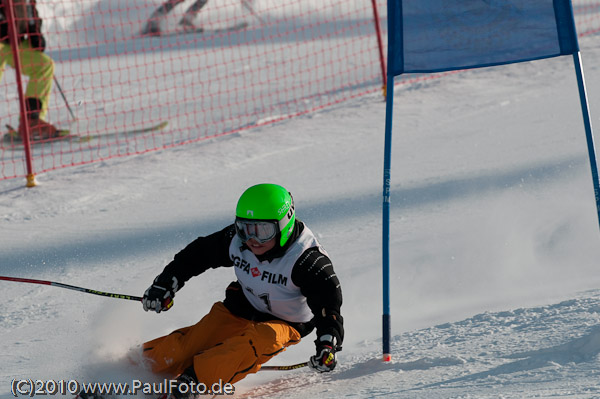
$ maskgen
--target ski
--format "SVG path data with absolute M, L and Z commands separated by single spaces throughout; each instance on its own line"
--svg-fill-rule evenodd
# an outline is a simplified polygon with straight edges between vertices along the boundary
M 106 138 L 110 138 L 119 136 L 123 135 L 123 136 L 139 134 L 152 132 L 157 131 L 164 129 L 168 125 L 168 121 L 164 121 L 154 125 L 141 128 L 134 129 L 117 132 L 113 132 L 101 134 L 87 135 L 77 135 L 79 142 L 87 142 L 91 141 L 95 139 Z
M 152 132 L 162 130 L 168 125 L 168 121 L 164 121 L 154 125 L 141 128 L 101 134 L 93 134 L 89 135 L 81 134 L 73 134 L 70 130 L 64 129 L 58 130 L 59 135 L 55 137 L 43 139 L 35 139 L 30 141 L 30 145 L 36 145 L 60 141 L 71 140 L 72 142 L 81 143 L 89 142 L 96 139 L 109 138 L 123 135 L 123 136 L 139 134 Z M 10 125 L 6 124 L 7 132 L 3 135 L 2 140 L 4 147 L 8 146 L 17 147 L 22 147 L 23 143 L 16 129 Z
M 85 393 L 81 392 L 71 399 L 115 399 L 124 398 L 127 397 L 122 395 L 120 396 L 109 395 L 103 394 L 104 395 L 99 394 Z M 140 393 L 136 395 L 127 395 L 134 397 L 140 397 L 148 399 L 170 399 L 174 397 L 169 393 L 161 394 L 144 394 Z M 217 395 L 209 397 L 212 399 Z
M 155 38 L 177 36 L 191 34 L 215 34 L 229 32 L 233 32 L 237 31 L 242 30 L 248 27 L 249 23 L 244 21 L 236 24 L 220 28 L 208 29 L 201 28 L 201 27 L 194 30 L 178 30 L 162 33 L 159 32 L 155 33 L 144 34 L 140 34 L 141 37 L 146 37 Z
M 3 137 L 3 143 L 10 145 L 22 145 L 22 141 L 18 132 L 19 131 L 9 124 L 5 124 L 7 131 Z M 50 138 L 42 139 L 33 139 L 29 142 L 32 144 L 44 143 L 48 142 L 64 140 L 70 137 L 70 131 L 65 129 L 58 129 L 58 136 Z

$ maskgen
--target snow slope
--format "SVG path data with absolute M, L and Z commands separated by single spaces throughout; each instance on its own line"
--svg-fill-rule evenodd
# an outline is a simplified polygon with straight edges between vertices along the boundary
M 140 296 L 175 253 L 196 237 L 230 224 L 237 198 L 246 187 L 259 182 L 278 182 L 294 193 L 298 217 L 309 224 L 329 253 L 342 283 L 347 334 L 336 372 L 321 376 L 305 369 L 287 372 L 259 372 L 238 384 L 236 396 L 270 398 L 340 397 L 357 398 L 468 398 L 599 397 L 600 237 L 572 60 L 565 58 L 453 74 L 443 78 L 396 88 L 392 172 L 392 302 L 393 362 L 380 362 L 381 332 L 381 190 L 385 106 L 379 94 L 276 125 L 176 149 L 58 171 L 37 177 L 41 186 L 27 190 L 22 181 L 4 181 L 0 186 L 0 274 L 49 280 L 101 290 Z M 177 296 L 173 310 L 159 315 L 142 312 L 140 304 L 44 286 L 1 282 L 3 303 L 0 320 L 0 397 L 8 399 L 11 379 L 76 379 L 84 381 L 151 377 L 119 360 L 135 345 L 200 319 L 214 301 L 221 300 L 234 272 L 222 268 L 190 281 Z M 598 125 L 600 94 L 600 43 L 597 35 L 580 40 L 594 124 Z M 271 362 L 278 365 L 304 361 L 313 353 L 312 335 Z

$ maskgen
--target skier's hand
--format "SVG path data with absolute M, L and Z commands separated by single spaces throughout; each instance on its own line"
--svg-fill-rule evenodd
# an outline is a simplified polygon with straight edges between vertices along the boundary
M 316 340 L 316 356 L 311 356 L 308 363 L 310 367 L 319 372 L 329 372 L 333 370 L 337 364 L 335 352 L 336 352 L 334 343 L 335 339 L 332 335 L 323 335 Z
M 154 282 L 145 292 L 142 301 L 143 307 L 145 311 L 152 310 L 156 311 L 158 313 L 169 310 L 173 304 L 173 299 L 178 288 L 178 282 L 176 277 L 165 278 L 160 275 L 155 278 Z

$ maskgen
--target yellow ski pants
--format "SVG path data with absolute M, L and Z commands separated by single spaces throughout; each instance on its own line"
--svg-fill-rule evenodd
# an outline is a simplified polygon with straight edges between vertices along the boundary
M 42 103 L 42 109 L 40 113 L 40 118 L 44 120 L 47 113 L 48 105 L 53 81 L 54 71 L 54 62 L 48 55 L 43 52 L 32 49 L 28 41 L 23 41 L 20 46 L 21 73 L 29 77 L 25 93 L 25 97 L 32 97 L 40 99 Z M 1 80 L 6 64 L 15 67 L 11 46 L 5 43 L 0 43 L 0 80 Z
M 229 312 L 222 302 L 216 302 L 210 312 L 195 325 L 177 330 L 168 335 L 146 342 L 143 346 L 143 356 L 151 360 L 152 371 L 174 377 L 193 365 L 198 381 L 209 386 L 218 381 L 233 383 L 241 380 L 248 374 L 257 372 L 263 364 L 289 346 L 300 342 L 301 337 L 298 331 L 283 321 L 256 322 L 238 317 Z

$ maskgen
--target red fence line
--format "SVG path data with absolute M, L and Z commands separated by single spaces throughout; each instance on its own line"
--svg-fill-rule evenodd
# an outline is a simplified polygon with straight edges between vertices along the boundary
M 54 59 L 56 80 L 63 89 L 53 88 L 46 120 L 60 128 L 70 130 L 71 136 L 50 141 L 33 143 L 29 153 L 19 140 L 2 140 L 0 147 L 0 181 L 80 165 L 188 144 L 311 113 L 354 98 L 373 93 L 385 86 L 386 0 L 252 0 L 251 12 L 237 0 L 210 1 L 193 19 L 193 23 L 203 28 L 204 32 L 182 33 L 179 23 L 195 0 L 180 1 L 171 0 L 172 10 L 156 19 L 163 35 L 143 36 L 139 34 L 158 11 L 162 0 L 97 1 L 65 0 L 37 0 L 39 14 L 43 20 L 43 33 L 48 42 L 45 53 Z M 0 87 L 0 132 L 7 123 L 18 127 L 21 113 L 17 78 L 6 72 Z M 581 36 L 590 36 L 600 31 L 600 1 L 574 0 L 577 29 Z M 448 74 L 438 74 L 398 78 L 396 84 L 408 84 L 426 79 L 435 79 Z M 160 129 L 140 131 L 167 121 L 168 125 Z M 2 0 L 18 4 L 29 0 Z

